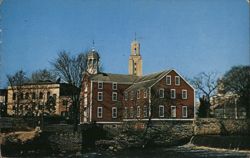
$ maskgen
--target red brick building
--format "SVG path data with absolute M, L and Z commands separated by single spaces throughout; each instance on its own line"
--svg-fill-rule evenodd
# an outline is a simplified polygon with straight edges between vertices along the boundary
M 195 90 L 181 75 L 174 70 L 169 70 L 157 73 L 141 76 L 142 72 L 137 67 L 138 63 L 142 63 L 141 57 L 137 57 L 140 53 L 135 54 L 131 53 L 130 58 L 137 58 L 136 62 L 129 62 L 130 66 L 129 70 L 131 75 L 104 73 L 100 73 L 98 69 L 99 61 L 99 54 L 93 49 L 88 55 L 88 66 L 87 71 L 84 75 L 83 80 L 83 85 L 81 93 L 82 98 L 80 122 L 83 123 L 95 122 L 100 123 L 118 123 L 124 121 L 148 120 L 149 118 L 152 120 L 172 120 L 181 119 L 185 120 L 194 118 L 195 94 Z M 139 51 L 139 48 L 135 49 Z

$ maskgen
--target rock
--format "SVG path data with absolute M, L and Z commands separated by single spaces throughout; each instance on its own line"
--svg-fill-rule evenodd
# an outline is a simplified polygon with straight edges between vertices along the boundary
M 109 150 L 113 150 L 115 148 L 113 146 L 109 146 Z
M 83 155 L 80 153 L 82 152 L 78 152 L 74 155 L 79 156 Z

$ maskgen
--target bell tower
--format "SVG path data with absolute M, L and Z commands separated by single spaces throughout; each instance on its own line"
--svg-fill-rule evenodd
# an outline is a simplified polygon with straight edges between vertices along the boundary
M 88 73 L 92 74 L 96 74 L 99 73 L 99 58 L 100 58 L 98 53 L 94 48 L 88 53 L 87 58 L 88 56 L 87 63 L 87 69 Z
M 131 75 L 142 76 L 142 58 L 140 54 L 140 43 L 135 39 L 136 40 L 132 41 L 131 46 L 131 51 L 129 59 L 129 64 L 128 68 L 130 76 Z

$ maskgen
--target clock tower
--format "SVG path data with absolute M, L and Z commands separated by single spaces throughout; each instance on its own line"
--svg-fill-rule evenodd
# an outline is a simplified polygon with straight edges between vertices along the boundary
M 131 53 L 129 59 L 129 67 L 128 65 L 129 75 L 143 76 L 142 75 L 142 58 L 140 54 L 140 43 L 136 40 L 134 40 L 131 44 Z

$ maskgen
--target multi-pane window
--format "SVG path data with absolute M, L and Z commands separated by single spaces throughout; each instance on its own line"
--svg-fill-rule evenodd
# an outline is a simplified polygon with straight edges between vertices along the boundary
M 128 118 L 128 108 L 126 106 L 124 109 L 124 118 Z
M 125 101 L 129 100 L 128 99 L 128 93 L 126 91 L 124 95 Z
M 137 117 L 140 117 L 141 110 L 140 106 L 137 106 Z
M 166 76 L 166 85 L 171 85 L 171 76 L 167 75 L 169 76 Z
M 187 99 L 187 90 L 182 90 L 182 99 Z
M 25 99 L 29 99 L 29 93 L 27 93 L 29 92 L 25 93 Z
M 103 89 L 103 82 L 98 82 L 98 89 Z
M 43 93 L 41 91 L 39 94 L 39 99 L 43 99 Z
M 137 99 L 140 99 L 140 90 L 137 90 Z
M 17 97 L 16 93 L 13 93 L 13 100 L 16 100 L 16 95 Z
M 112 107 L 112 118 L 117 118 L 117 107 Z
M 112 101 L 117 101 L 117 92 L 112 92 Z
M 180 85 L 180 77 L 179 76 L 175 76 L 175 85 Z
M 171 99 L 175 99 L 176 97 L 176 90 L 175 89 L 171 89 Z
M 131 94 L 130 99 L 133 100 L 134 96 L 134 91 L 131 91 Z
M 103 107 L 97 107 L 97 118 L 102 118 L 103 111 Z
M 188 109 L 187 111 L 187 106 L 182 106 L 182 117 L 187 117 Z
M 159 117 L 164 117 L 164 106 L 163 105 L 159 105 Z
M 148 109 L 146 105 L 145 105 L 143 109 L 143 112 L 144 118 L 148 117 Z
M 171 106 L 171 117 L 176 117 L 176 106 Z
M 144 89 L 144 98 L 147 98 L 147 89 Z
M 98 92 L 98 98 L 97 96 L 98 101 L 103 101 L 103 92 Z
M 134 114 L 134 109 L 131 105 L 130 110 L 130 118 L 133 118 Z
M 164 90 L 165 89 L 161 88 L 159 90 L 159 98 L 164 98 Z
M 113 83 L 112 84 L 112 88 L 113 90 L 117 90 L 117 83 L 115 82 Z
M 36 99 L 36 93 L 34 91 L 32 94 L 32 99 Z

